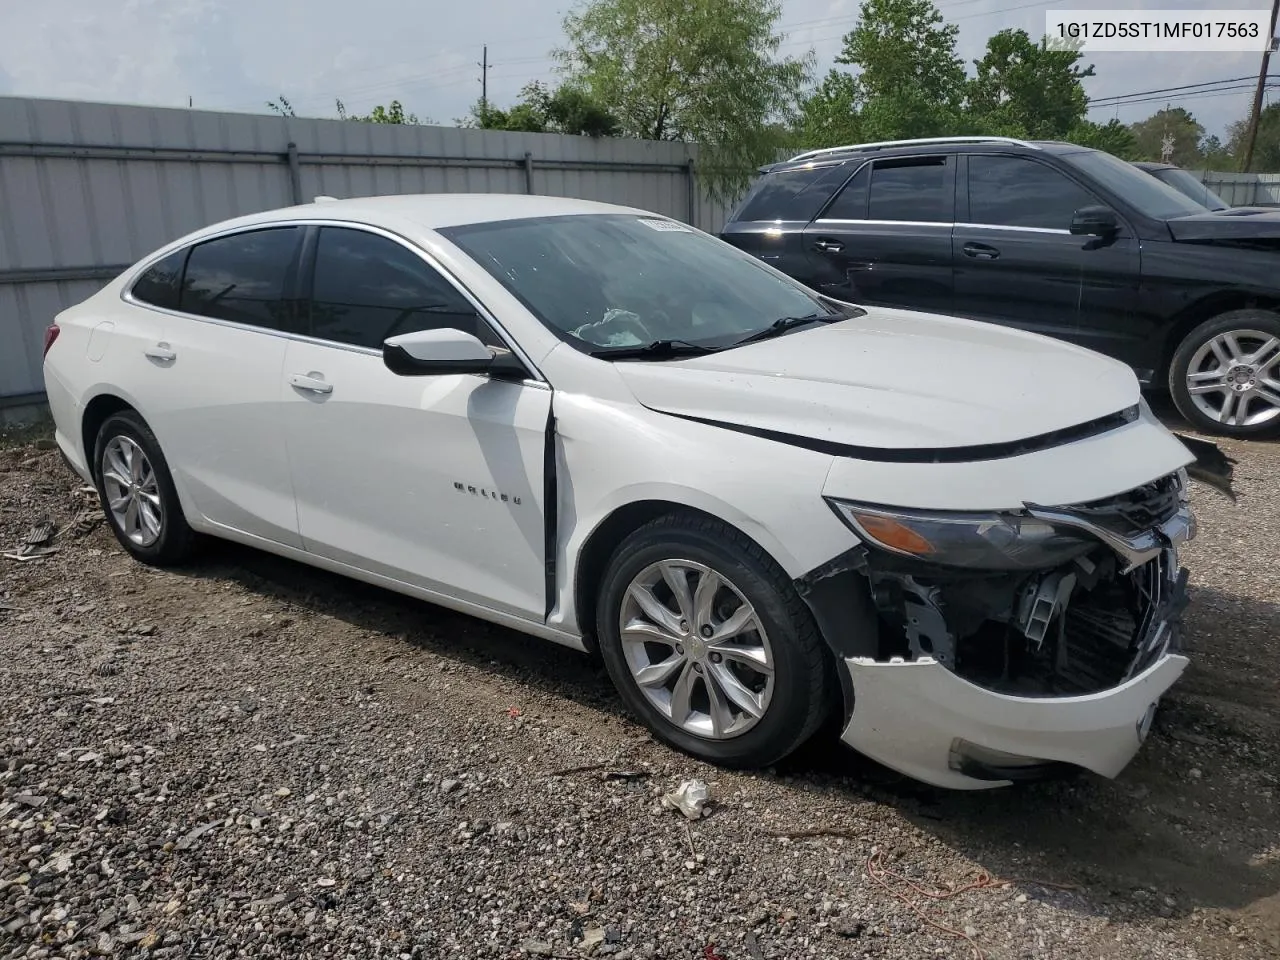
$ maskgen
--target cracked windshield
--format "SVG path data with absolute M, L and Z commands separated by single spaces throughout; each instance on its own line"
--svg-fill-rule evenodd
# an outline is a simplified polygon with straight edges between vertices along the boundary
M 638 348 L 674 341 L 691 348 L 718 349 L 784 326 L 833 321 L 854 315 L 855 309 L 826 300 L 722 244 L 671 220 L 628 215 L 599 215 L 503 221 L 440 231 L 487 269 L 557 335 L 579 349 L 604 355 L 615 349 Z

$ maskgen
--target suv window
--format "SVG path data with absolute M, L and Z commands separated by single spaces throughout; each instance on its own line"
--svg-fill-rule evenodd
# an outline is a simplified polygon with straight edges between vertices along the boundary
M 767 175 L 761 179 L 735 218 L 739 221 L 759 221 L 780 220 L 809 222 L 813 218 L 851 171 L 851 165 L 843 162 L 812 167 L 803 167 Z
M 1122 198 L 1127 203 L 1149 218 L 1161 220 L 1203 212 L 1203 206 L 1172 187 L 1112 155 L 1102 151 L 1089 149 L 1062 154 L 1062 160 L 1111 193 Z
M 297 250 L 302 231 L 297 227 L 282 227 L 239 233 L 201 243 L 191 249 L 180 294 L 180 309 L 188 313 L 276 330 L 296 331 L 296 314 L 292 302 L 286 299 L 295 267 Z
M 184 264 L 188 252 L 185 248 L 168 255 L 148 269 L 133 285 L 131 295 L 139 301 L 158 307 L 178 310 L 179 302 L 179 293 Z
M 388 337 L 430 329 L 457 328 L 473 334 L 489 345 L 499 344 L 470 302 L 434 268 L 401 244 L 379 235 L 350 228 L 321 228 L 316 251 L 310 314 L 311 336 L 350 345 L 379 349 Z
M 969 221 L 974 224 L 983 224 L 1068 230 L 1075 210 L 1099 202 L 1083 188 L 1058 171 L 1035 161 L 1018 157 L 973 155 L 968 158 Z
M 868 185 L 870 178 L 871 164 L 867 163 L 862 166 L 840 193 L 823 215 L 823 219 L 863 220 L 867 218 L 868 195 Z
M 911 159 L 876 161 L 871 178 L 867 218 L 874 220 L 934 222 L 951 222 L 953 218 L 953 202 L 948 189 L 948 171 L 945 158 Z

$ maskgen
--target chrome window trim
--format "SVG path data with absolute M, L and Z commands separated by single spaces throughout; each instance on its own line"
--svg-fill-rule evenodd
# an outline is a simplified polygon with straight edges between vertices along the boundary
M 491 311 L 462 283 L 432 255 L 408 239 L 386 228 L 355 221 L 332 219 L 290 218 L 224 228 L 190 240 L 185 244 L 165 249 L 139 263 L 127 276 L 120 293 L 121 301 L 162 314 L 355 353 L 381 357 L 381 351 L 311 336 L 183 312 L 150 304 L 133 296 L 133 288 L 147 270 L 166 257 L 213 240 L 244 233 L 276 228 L 307 227 L 331 227 L 357 230 L 380 236 L 399 244 L 421 259 L 468 301 L 508 347 L 534 375 L 534 380 L 525 379 L 524 384 L 550 386 L 543 374 Z
M 1016 225 L 1003 225 L 980 223 L 958 222 L 954 225 L 959 228 L 1024 232 L 1048 234 L 1070 235 L 1070 229 L 1037 227 Z
M 954 227 L 953 222 L 930 221 L 867 219 L 822 218 L 812 221 L 816 224 L 855 225 L 860 224 L 879 226 L 887 226 L 894 225 L 901 226 Z
M 919 221 L 863 219 L 821 218 L 813 222 L 817 224 L 852 225 L 862 224 L 876 226 L 902 225 L 911 226 L 948 227 L 1010 231 L 1051 234 L 1071 235 L 1069 229 L 961 222 Z

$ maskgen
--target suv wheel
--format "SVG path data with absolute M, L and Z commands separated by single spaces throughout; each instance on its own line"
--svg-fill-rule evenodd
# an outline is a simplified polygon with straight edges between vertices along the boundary
M 830 659 L 811 616 L 783 571 L 750 538 L 715 520 L 672 514 L 649 523 L 619 545 L 607 567 L 598 604 L 597 634 L 606 668 L 626 705 L 664 742 L 707 761 L 733 767 L 768 766 L 792 752 L 815 732 L 830 710 Z
M 161 566 L 179 563 L 191 553 L 196 538 L 185 518 L 165 459 L 154 435 L 142 417 L 134 411 L 126 410 L 107 418 L 98 432 L 94 455 L 94 478 L 107 519 L 118 541 L 134 558 L 144 563 Z
M 1280 315 L 1267 310 L 1245 309 L 1226 312 L 1199 325 L 1182 341 L 1174 355 L 1169 374 L 1169 386 L 1178 411 L 1195 426 L 1207 432 L 1243 438 L 1265 437 L 1280 434 Z

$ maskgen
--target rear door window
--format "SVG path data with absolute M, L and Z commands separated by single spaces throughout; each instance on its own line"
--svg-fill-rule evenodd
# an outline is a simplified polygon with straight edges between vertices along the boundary
M 946 158 L 912 158 L 876 161 L 871 176 L 867 217 L 872 220 L 952 223 L 954 206 L 951 170 Z
M 180 294 L 180 309 L 187 313 L 275 330 L 297 332 L 297 310 L 289 296 L 294 280 L 302 231 L 300 227 L 281 227 L 238 233 L 201 243 L 191 249 Z
M 737 221 L 770 221 L 775 220 L 808 222 L 813 219 L 838 187 L 852 171 L 853 165 L 847 162 L 799 168 L 766 175 L 759 183 L 736 217 Z

